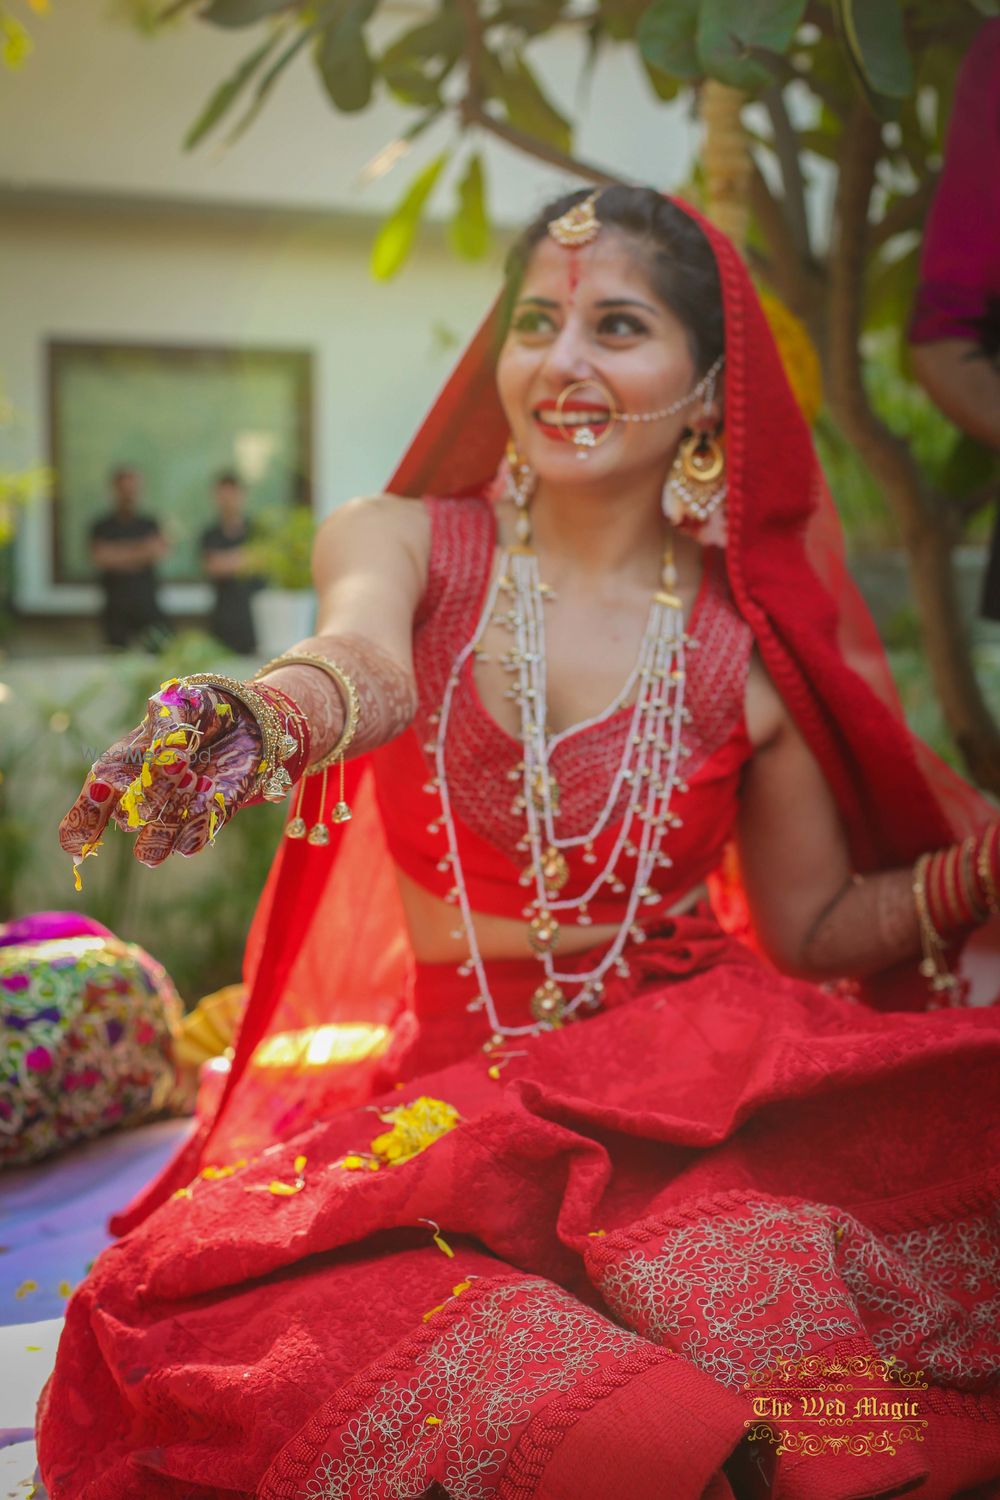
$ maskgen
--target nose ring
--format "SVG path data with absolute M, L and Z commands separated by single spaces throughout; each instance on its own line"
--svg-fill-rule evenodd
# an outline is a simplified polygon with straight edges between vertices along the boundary
M 577 459 L 586 460 L 589 456 L 589 452 L 608 438 L 621 414 L 610 391 L 597 379 L 575 381 L 562 389 L 556 400 L 556 412 L 559 419 L 559 433 L 577 448 Z M 575 392 L 589 388 L 597 389 L 607 397 L 609 417 L 602 434 L 598 436 L 589 424 L 582 424 L 573 428 L 572 437 L 566 437 L 566 427 L 563 420 L 565 404 Z

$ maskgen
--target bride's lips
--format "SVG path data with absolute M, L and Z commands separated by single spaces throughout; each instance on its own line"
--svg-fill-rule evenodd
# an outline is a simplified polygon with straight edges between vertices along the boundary
M 588 426 L 596 438 L 605 431 L 612 419 L 610 410 L 597 404 L 580 401 L 567 401 L 562 404 L 562 415 L 571 419 L 563 424 L 559 422 L 559 407 L 555 400 L 546 400 L 539 403 L 532 411 L 535 427 L 551 441 L 573 445 L 573 432 L 577 427 Z M 582 419 L 589 416 L 593 419 L 586 421 Z

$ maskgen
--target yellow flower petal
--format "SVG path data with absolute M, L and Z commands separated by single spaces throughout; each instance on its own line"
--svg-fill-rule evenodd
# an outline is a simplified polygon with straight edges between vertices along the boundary
M 433 1238 L 435 1245 L 450 1258 L 454 1258 L 454 1252 L 440 1234 L 435 1234 Z
M 294 1170 L 296 1175 L 300 1175 L 307 1163 L 307 1157 L 303 1155 L 300 1155 L 295 1158 L 294 1165 Z
M 24 1280 L 15 1292 L 16 1298 L 21 1299 L 34 1291 L 38 1290 L 38 1283 L 33 1280 Z
M 78 892 L 82 891 L 82 881 L 78 865 L 74 865 L 73 873 L 75 889 Z
M 165 718 L 170 717 L 171 710 L 167 707 L 161 707 L 158 712 L 158 717 Z
M 425 1419 L 425 1425 L 440 1425 L 441 1421 L 439 1417 L 432 1415 L 428 1415 Z
M 500 1070 L 498 1066 L 494 1064 L 489 1067 L 487 1071 L 490 1078 L 497 1081 L 500 1077 Z
M 67 1298 L 72 1294 L 73 1288 L 71 1284 L 66 1280 L 64 1280 L 59 1283 L 58 1290 L 60 1296 Z
M 217 706 L 217 712 L 220 717 L 227 716 L 227 715 L 231 716 L 233 711 L 231 705 L 226 702 L 220 702 Z
M 290 1196 L 299 1192 L 304 1185 L 303 1181 L 300 1179 L 294 1185 L 276 1181 L 271 1182 L 268 1189 L 271 1193 L 277 1196 Z

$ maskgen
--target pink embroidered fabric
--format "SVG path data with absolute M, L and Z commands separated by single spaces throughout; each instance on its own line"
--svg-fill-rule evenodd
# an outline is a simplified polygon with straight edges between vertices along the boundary
M 428 849 L 427 826 L 440 807 L 436 796 L 401 804 L 396 791 L 403 784 L 430 784 L 436 772 L 431 747 L 448 676 L 460 651 L 472 639 L 484 608 L 496 543 L 494 512 L 486 498 L 425 498 L 433 524 L 428 583 L 416 620 L 413 654 L 420 702 L 412 728 L 374 754 L 376 780 L 391 856 L 409 876 L 443 899 L 454 882 L 449 866 L 434 859 Z M 734 825 L 740 776 L 751 749 L 742 713 L 753 635 L 730 599 L 721 552 L 706 548 L 703 580 L 686 629 L 694 641 L 686 682 L 686 705 L 692 717 L 685 730 L 682 769 L 689 790 L 673 804 L 682 824 L 670 830 L 663 851 L 673 863 L 657 867 L 651 882 L 661 901 L 644 909 L 655 914 L 701 881 L 719 862 Z M 514 809 L 521 745 L 488 714 L 475 687 L 473 655 L 465 661 L 452 705 L 444 761 L 472 909 L 520 918 L 525 895 L 508 870 L 498 879 L 497 851 L 520 873 L 528 860 L 518 844 L 525 834 L 525 814 Z M 604 720 L 572 733 L 554 747 L 551 764 L 560 789 L 559 836 L 579 837 L 593 826 L 624 752 L 634 710 L 627 704 Z M 599 860 L 611 850 L 631 793 L 626 782 L 603 832 L 592 843 Z M 628 892 L 609 890 L 588 907 L 593 921 L 616 922 L 623 918 Z M 580 847 L 566 851 L 570 872 L 566 895 L 584 890 L 594 877 Z M 510 800 L 497 796 L 497 787 L 510 787 Z

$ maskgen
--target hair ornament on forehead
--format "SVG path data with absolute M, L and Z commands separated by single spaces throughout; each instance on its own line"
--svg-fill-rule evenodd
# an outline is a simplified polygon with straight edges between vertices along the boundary
M 582 201 L 574 205 L 560 216 L 548 222 L 548 234 L 561 245 L 568 248 L 576 248 L 592 241 L 598 234 L 601 226 L 596 214 L 595 205 L 601 189 L 595 189 Z

